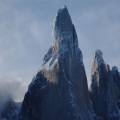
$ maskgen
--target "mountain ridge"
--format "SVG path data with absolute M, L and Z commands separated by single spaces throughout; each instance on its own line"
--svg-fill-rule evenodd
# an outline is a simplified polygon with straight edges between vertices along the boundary
M 60 120 L 120 120 L 120 72 L 116 66 L 110 67 L 104 60 L 103 54 L 101 50 L 96 50 L 93 59 L 92 67 L 91 72 L 91 80 L 90 91 L 88 88 L 87 78 L 83 61 L 83 55 L 81 50 L 79 47 L 77 34 L 75 28 L 68 10 L 66 6 L 58 10 L 54 25 L 54 41 L 52 46 L 48 50 L 45 56 L 44 54 L 42 67 L 37 73 L 32 80 L 28 87 L 28 89 L 24 97 L 23 102 L 19 105 L 12 100 L 7 102 L 3 110 L 1 116 L 2 114 L 1 120 Z M 10 115 L 13 111 L 13 113 L 10 117 Z

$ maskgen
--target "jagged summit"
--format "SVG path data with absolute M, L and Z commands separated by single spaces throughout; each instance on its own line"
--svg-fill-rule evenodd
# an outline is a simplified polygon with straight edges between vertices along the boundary
M 103 54 L 102 51 L 100 49 L 97 49 L 94 54 L 93 63 L 92 64 L 91 74 L 93 75 L 93 74 L 96 74 L 95 71 L 98 71 L 98 69 L 100 66 L 104 66 L 105 69 L 105 66 L 107 66 L 107 65 L 105 65 L 105 63 L 103 58 Z M 100 69 L 99 70 L 100 70 Z
M 54 44 L 55 48 L 54 46 L 56 52 L 63 53 L 67 51 L 76 51 L 75 49 L 79 48 L 78 47 L 78 40 L 74 25 L 73 25 L 70 15 L 66 6 L 63 8 L 59 9 L 55 20 L 54 30 L 55 40 Z
M 98 56 L 102 58 L 103 58 L 103 54 L 101 50 L 99 49 L 98 48 L 95 52 L 95 57 L 99 57 Z
M 55 34 L 61 32 L 67 32 L 72 31 L 72 21 L 70 15 L 66 6 L 65 7 L 58 10 L 57 15 L 55 21 L 55 27 L 54 25 L 55 29 L 54 27 L 55 33 Z
M 109 65 L 106 65 L 103 58 L 103 54 L 101 50 L 96 50 L 95 55 L 93 59 L 92 69 L 91 80 L 91 99 L 93 103 L 93 107 L 97 115 L 103 119 L 104 120 L 103 118 L 106 118 L 107 101 L 106 100 L 107 91 L 108 75 L 108 70 L 107 66 Z
M 63 56 L 67 56 L 64 54 L 68 54 L 72 56 L 76 55 L 77 56 L 81 58 L 82 61 L 82 53 L 78 46 L 78 39 L 76 31 L 73 23 L 72 22 L 70 15 L 66 6 L 65 7 L 58 10 L 57 15 L 55 20 L 54 29 L 55 36 L 53 37 L 55 37 L 53 46 L 49 49 L 43 60 L 43 65 L 47 64 L 45 63 L 50 63 L 46 65 L 50 66 L 55 62 L 53 61 L 58 61 L 57 59 Z
M 93 103 L 93 107 L 95 112 L 96 112 L 97 116 L 103 120 L 119 120 L 120 118 L 119 110 L 117 104 L 119 104 L 119 100 L 120 94 L 119 92 L 120 88 L 120 78 L 119 74 L 118 69 L 117 67 L 112 67 L 112 71 L 109 66 L 104 62 L 103 55 L 100 49 L 95 52 L 95 57 L 93 59 L 94 61 L 92 67 L 91 84 L 91 99 Z
M 102 63 L 104 63 L 103 56 L 103 54 L 101 50 L 99 49 L 95 51 L 95 59 L 98 64 L 98 65 Z
M 20 120 L 82 120 L 95 120 L 95 115 L 92 109 L 91 103 L 89 97 L 88 91 L 87 80 L 85 71 L 83 61 L 82 53 L 78 46 L 78 40 L 74 25 L 73 24 L 67 8 L 65 7 L 58 11 L 55 22 L 54 32 L 55 34 L 55 38 L 53 46 L 51 47 L 50 48 L 44 58 L 44 62 L 43 67 L 40 71 L 36 76 L 30 86 L 25 96 L 21 112 L 21 116 Z

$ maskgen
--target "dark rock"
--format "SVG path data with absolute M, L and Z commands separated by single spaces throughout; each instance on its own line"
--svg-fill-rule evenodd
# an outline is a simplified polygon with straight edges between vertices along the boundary
M 21 103 L 17 103 L 15 102 L 11 99 L 7 101 L 4 106 L 0 114 L 0 120 L 18 120 L 18 116 L 20 109 Z
M 54 30 L 55 35 L 55 39 L 53 47 L 50 48 L 44 58 L 43 67 L 33 80 L 29 87 L 24 99 L 21 110 L 20 115 L 20 119 L 18 120 L 93 120 L 95 119 L 95 115 L 92 109 L 91 103 L 89 98 L 88 91 L 87 80 L 84 67 L 82 53 L 78 46 L 78 40 L 76 32 L 70 16 L 66 7 L 64 8 L 59 10 L 56 18 Z
M 43 76 L 41 72 L 38 72 L 36 76 L 37 77 L 34 77 L 30 85 L 29 86 L 27 93 L 25 95 L 22 105 L 21 111 L 19 117 L 20 120 L 40 120 L 41 116 L 41 104 L 43 99 L 44 101 L 44 96 L 46 95 L 48 84 L 47 86 L 47 81 L 45 77 Z
M 102 118 L 102 120 L 119 120 L 120 118 L 120 116 L 118 106 L 117 104 L 119 104 L 118 102 L 120 93 L 119 84 L 120 84 L 119 73 L 116 67 L 113 67 L 111 71 L 109 66 L 104 62 L 102 52 L 99 50 L 97 50 L 95 54 L 95 55 L 92 67 L 92 72 L 91 81 L 92 79 L 91 85 L 91 89 L 90 93 L 91 95 L 91 99 L 93 103 L 93 107 L 98 117 Z

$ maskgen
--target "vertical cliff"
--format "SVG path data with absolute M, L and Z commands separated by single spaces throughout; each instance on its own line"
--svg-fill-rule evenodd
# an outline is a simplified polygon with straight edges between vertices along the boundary
M 93 103 L 93 107 L 98 117 L 99 118 L 103 120 L 119 120 L 120 118 L 119 109 L 118 109 L 120 89 L 119 84 L 120 84 L 119 73 L 116 67 L 113 67 L 111 71 L 109 65 L 107 65 L 104 61 L 102 52 L 99 50 L 98 49 L 95 53 L 95 55 L 93 61 L 92 67 L 91 84 L 91 99 Z
M 49 49 L 45 56 L 43 60 L 43 66 L 41 70 L 37 74 L 30 85 L 24 99 L 21 110 L 20 115 L 20 120 L 94 120 L 95 115 L 92 109 L 90 101 L 88 94 L 88 90 L 87 81 L 86 75 L 83 62 L 83 58 L 82 53 L 78 46 L 78 40 L 74 25 L 73 24 L 67 8 L 65 7 L 58 11 L 55 21 L 54 30 L 54 35 L 55 37 L 53 46 Z

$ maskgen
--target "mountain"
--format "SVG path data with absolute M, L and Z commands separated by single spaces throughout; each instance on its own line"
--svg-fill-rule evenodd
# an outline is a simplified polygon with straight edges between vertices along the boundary
M 103 56 L 103 52 L 102 54 L 101 50 L 97 50 L 95 53 L 94 59 L 93 60 L 91 80 L 91 92 L 90 90 L 91 99 L 93 103 L 93 107 L 95 112 L 99 119 L 104 120 L 119 120 L 120 118 L 119 102 L 120 96 L 120 75 L 118 71 L 117 67 L 113 67 L 112 70 L 110 69 L 109 65 L 107 65 L 104 61 Z
M 0 120 L 120 120 L 120 72 L 116 66 L 111 67 L 105 62 L 103 58 L 103 54 L 101 50 L 96 50 L 93 60 L 91 74 L 91 83 L 89 91 L 87 81 L 85 70 L 83 62 L 83 56 L 81 51 L 79 47 L 78 40 L 74 24 L 73 24 L 69 13 L 67 7 L 63 8 L 58 10 L 54 25 L 54 39 L 53 44 L 48 50 L 43 59 L 42 67 L 36 75 L 32 80 L 24 97 L 24 100 L 20 103 L 15 102 L 11 97 L 9 98 L 1 104 L 0 113 Z
M 1 112 L 0 110 L 0 120 L 18 120 L 18 115 L 20 110 L 21 104 L 22 103 L 18 103 L 11 99 L 7 100 L 9 101 L 5 101 L 7 102 L 5 103 L 3 108 Z
M 43 64 L 42 68 L 33 79 L 26 93 L 22 104 L 21 111 L 19 115 L 19 120 L 95 120 L 95 116 L 89 96 L 87 81 L 85 70 L 83 62 L 83 56 L 78 44 L 78 40 L 74 25 L 69 14 L 68 9 L 65 7 L 58 11 L 55 21 L 54 30 L 54 35 L 55 37 L 53 46 L 50 47 L 43 60 Z

